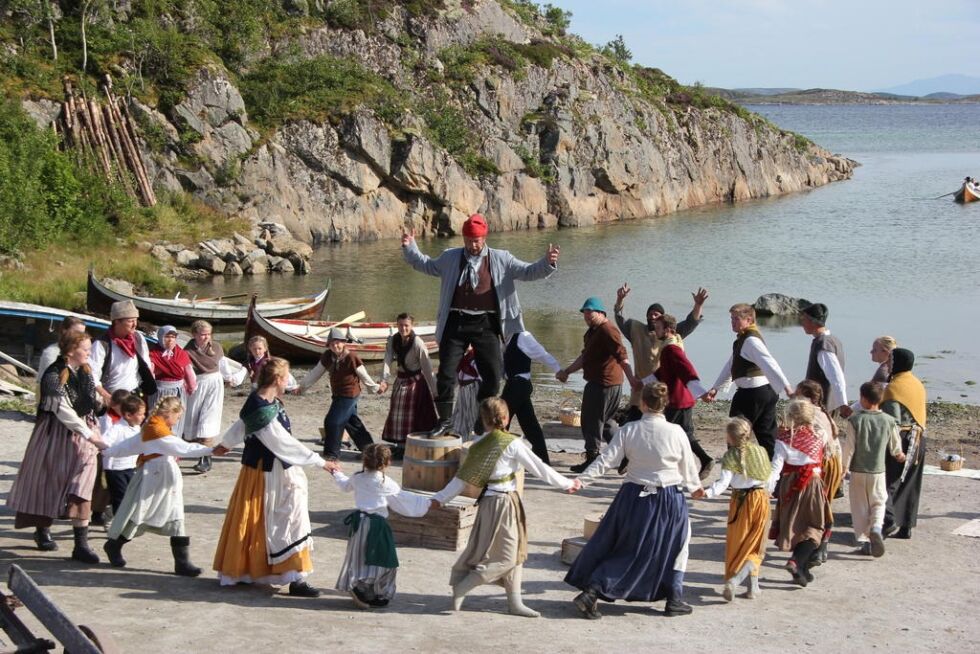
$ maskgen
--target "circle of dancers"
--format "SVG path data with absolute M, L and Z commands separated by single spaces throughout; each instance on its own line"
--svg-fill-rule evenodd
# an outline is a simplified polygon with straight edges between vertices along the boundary
M 746 599 L 760 597 L 759 576 L 768 541 L 789 555 L 784 569 L 801 588 L 814 581 L 814 570 L 826 562 L 835 519 L 830 507 L 847 477 L 854 537 L 861 555 L 881 557 L 887 538 L 909 539 L 916 522 L 925 456 L 926 390 L 913 371 L 914 354 L 886 335 L 874 340 L 870 357 L 879 367 L 852 404 L 846 396 L 843 343 L 828 329 L 829 308 L 819 303 L 802 310 L 799 324 L 811 339 L 805 380 L 793 387 L 768 349 L 751 305 L 737 303 L 729 309 L 733 351 L 711 386 L 704 385 L 684 346 L 701 321 L 708 291 L 696 289 L 691 310 L 680 322 L 659 303 L 650 304 L 642 321 L 623 316 L 629 285 L 618 288 L 611 321 L 601 297 L 588 297 L 579 309 L 586 326 L 580 355 L 565 367 L 524 327 L 515 282 L 545 279 L 557 271 L 560 248 L 550 244 L 542 258 L 530 263 L 487 245 L 488 223 L 476 213 L 462 225 L 464 245 L 430 258 L 419 250 L 412 231 L 402 235 L 402 258 L 418 272 L 441 278 L 436 328 L 441 360 L 436 372 L 409 313 L 401 313 L 388 341 L 381 379 L 376 382 L 347 344 L 347 332 L 335 328 L 317 365 L 298 382 L 261 336 L 248 341 L 246 366 L 231 365 L 206 321 L 194 322 L 187 346 L 178 345 L 176 328 L 163 325 L 153 346 L 136 329 L 138 311 L 131 301 L 112 305 L 110 330 L 95 339 L 74 318 L 64 321 L 58 343 L 43 352 L 37 420 L 7 500 L 17 529 L 32 528 L 38 550 L 59 550 L 50 528 L 56 519 L 72 522 L 71 560 L 91 566 L 103 560 L 89 543 L 89 527 L 113 509 L 103 552 L 110 566 L 126 567 L 125 544 L 147 532 L 169 537 L 175 575 L 195 577 L 203 571 L 192 562 L 177 458 L 194 458 L 198 473 L 210 471 L 213 457 L 240 452 L 241 469 L 230 497 L 211 567 L 222 585 L 267 584 L 287 587 L 290 595 L 314 598 L 309 486 L 304 468 L 329 474 L 340 491 L 353 494 L 354 509 L 343 519 L 350 538 L 336 584 L 361 609 L 383 608 L 395 599 L 398 557 L 388 511 L 418 518 L 466 493 L 478 497 L 476 522 L 449 575 L 453 610 L 460 610 L 468 593 L 482 584 L 503 586 L 509 614 L 538 617 L 523 601 L 521 588 L 529 528 L 517 479 L 523 469 L 566 493 L 574 493 L 615 469 L 623 484 L 564 579 L 577 593 L 572 604 L 587 619 L 601 618 L 600 601 L 665 602 L 665 616 L 690 615 L 683 584 L 691 537 L 688 500 L 715 499 L 730 489 L 721 596 L 731 602 L 744 584 Z M 561 383 L 580 370 L 585 382 L 580 412 L 585 455 L 568 478 L 552 468 L 532 399 L 531 364 L 545 365 Z M 404 453 L 407 435 L 456 433 L 473 442 L 451 483 L 430 496 L 404 490 L 386 472 Z M 305 392 L 326 374 L 332 398 L 323 422 L 322 453 L 314 452 L 293 435 L 285 397 Z M 696 401 L 711 402 L 734 385 L 719 478 L 705 486 L 716 463 L 696 439 L 693 411 Z M 376 442 L 356 411 L 363 390 L 392 394 L 381 442 Z M 233 425 L 220 429 L 225 385 L 247 381 L 253 386 Z M 361 451 L 361 469 L 348 475 L 338 461 L 345 430 Z M 628 410 L 620 412 L 623 383 L 629 384 Z M 525 437 L 508 431 L 515 416 Z M 789 398 L 780 416 L 776 404 L 782 393 Z

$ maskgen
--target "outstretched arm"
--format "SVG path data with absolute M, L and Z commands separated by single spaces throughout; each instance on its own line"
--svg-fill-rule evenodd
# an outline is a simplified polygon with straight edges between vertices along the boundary
M 439 264 L 442 258 L 434 259 L 422 253 L 419 249 L 415 240 L 415 234 L 414 230 L 403 232 L 402 239 L 402 249 L 403 257 L 408 264 L 416 270 L 432 276 L 439 276 L 441 273 L 441 267 Z

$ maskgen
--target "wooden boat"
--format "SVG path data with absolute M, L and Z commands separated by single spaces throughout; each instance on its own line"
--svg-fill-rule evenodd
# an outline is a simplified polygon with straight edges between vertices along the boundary
M 382 322 L 363 322 L 343 323 L 327 321 L 284 319 L 268 319 L 283 332 L 298 336 L 326 338 L 331 328 L 339 326 L 343 328 L 348 335 L 348 340 L 357 343 L 367 343 L 375 341 L 385 341 L 393 334 L 397 332 L 397 324 Z M 435 324 L 417 324 L 414 328 L 415 333 L 424 340 L 428 337 L 434 337 L 436 329 Z
M 84 314 L 34 304 L 8 301 L 0 301 L 0 350 L 13 356 L 29 366 L 37 365 L 37 358 L 45 347 L 57 340 L 60 324 L 66 318 L 71 316 L 81 319 L 90 333 L 97 335 L 107 330 L 111 325 L 110 321 Z M 156 343 L 155 335 L 144 334 L 148 342 Z
M 270 352 L 275 356 L 283 357 L 293 363 L 315 363 L 326 348 L 329 329 L 338 323 L 311 321 L 309 331 L 304 321 L 267 318 L 254 304 L 250 306 L 245 329 L 245 341 L 255 336 L 264 336 L 268 342 Z M 393 332 L 395 324 L 380 323 L 351 323 L 351 335 L 356 334 L 358 329 L 366 329 L 365 334 L 385 332 L 382 336 L 364 339 L 364 342 L 348 342 L 348 349 L 357 354 L 363 361 L 380 361 L 384 359 L 388 334 Z M 430 334 L 422 336 L 430 355 L 436 354 L 438 347 L 433 326 Z M 418 328 L 428 328 L 421 324 Z
M 199 319 L 208 321 L 214 325 L 241 325 L 247 321 L 249 303 L 228 303 L 227 298 L 240 296 L 233 296 L 204 299 L 176 297 L 172 299 L 157 298 L 129 295 L 112 290 L 97 280 L 92 269 L 88 273 L 87 296 L 87 307 L 90 312 L 108 315 L 113 302 L 128 300 L 133 301 L 140 312 L 140 320 L 158 324 L 187 325 Z M 321 314 L 330 289 L 326 288 L 316 295 L 281 299 L 258 304 L 259 309 L 269 318 L 317 319 Z
M 969 183 L 964 182 L 961 188 L 954 197 L 954 201 L 961 203 L 968 203 L 978 201 L 980 201 L 980 188 L 971 186 Z

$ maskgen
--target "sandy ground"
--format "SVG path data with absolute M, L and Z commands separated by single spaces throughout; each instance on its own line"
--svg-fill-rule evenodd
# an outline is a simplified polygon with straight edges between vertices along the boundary
M 731 651 L 782 651 L 818 646 L 825 651 L 946 651 L 974 649 L 980 633 L 975 617 L 980 596 L 980 540 L 951 534 L 962 523 L 980 517 L 979 481 L 961 478 L 926 476 L 919 519 L 912 541 L 887 541 L 887 555 L 879 560 L 854 556 L 846 498 L 834 502 L 839 524 L 828 563 L 815 571 L 816 581 L 804 589 L 794 586 L 782 567 L 787 555 L 770 550 L 762 572 L 762 598 L 725 603 L 720 595 L 727 499 L 693 503 L 691 559 L 686 579 L 686 597 L 696 607 L 693 616 L 669 619 L 662 615 L 663 604 L 602 604 L 602 621 L 581 620 L 570 601 L 576 592 L 561 581 L 567 569 L 557 557 L 561 539 L 581 533 L 583 515 L 604 510 L 621 482 L 614 473 L 577 496 L 568 496 L 530 480 L 526 500 L 531 545 L 524 583 L 526 603 L 543 613 L 539 620 L 507 616 L 503 592 L 495 586 L 476 590 L 460 613 L 450 613 L 447 579 L 454 552 L 400 547 L 399 593 L 389 609 L 372 613 L 355 610 L 348 597 L 332 590 L 345 549 L 344 517 L 352 503 L 323 472 L 311 469 L 311 513 L 316 541 L 312 582 L 326 592 L 318 599 L 292 598 L 270 587 L 220 588 L 209 569 L 225 508 L 240 467 L 233 457 L 224 457 L 206 476 L 193 473 L 185 462 L 184 493 L 193 560 L 207 571 L 197 580 L 174 577 L 167 539 L 147 534 L 126 546 L 127 568 L 87 567 L 70 561 L 71 531 L 68 523 L 57 523 L 54 531 L 62 549 L 46 554 L 35 550 L 29 531 L 13 531 L 13 514 L 0 507 L 0 564 L 15 562 L 24 568 L 74 621 L 107 627 L 125 652 L 262 652 L 275 650 L 422 651 L 597 651 L 611 648 L 644 651 L 653 647 Z M 0 417 L 0 496 L 6 497 L 31 431 L 32 422 L 15 413 Z M 311 445 L 329 400 L 322 383 L 309 396 L 287 399 L 296 434 Z M 948 440 L 977 462 L 977 407 L 938 416 L 931 431 L 951 433 Z M 708 450 L 718 456 L 724 451 L 719 433 L 728 407 L 720 404 L 699 411 L 698 424 Z M 383 422 L 386 398 L 365 398 L 361 413 L 377 438 Z M 245 395 L 230 390 L 226 403 L 225 425 L 234 419 Z M 560 396 L 542 397 L 540 414 L 552 417 Z M 579 460 L 576 454 L 556 454 L 553 461 L 560 470 Z M 359 466 L 352 454 L 346 454 L 344 467 L 352 472 Z M 100 552 L 105 534 L 94 528 L 93 544 Z M 21 619 L 37 625 L 23 609 Z

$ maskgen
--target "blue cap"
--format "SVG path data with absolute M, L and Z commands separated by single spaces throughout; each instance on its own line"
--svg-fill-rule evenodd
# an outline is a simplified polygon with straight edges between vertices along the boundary
M 599 312 L 606 314 L 607 312 L 601 300 L 597 297 L 593 296 L 588 298 L 580 309 L 580 312 L 591 311 Z

